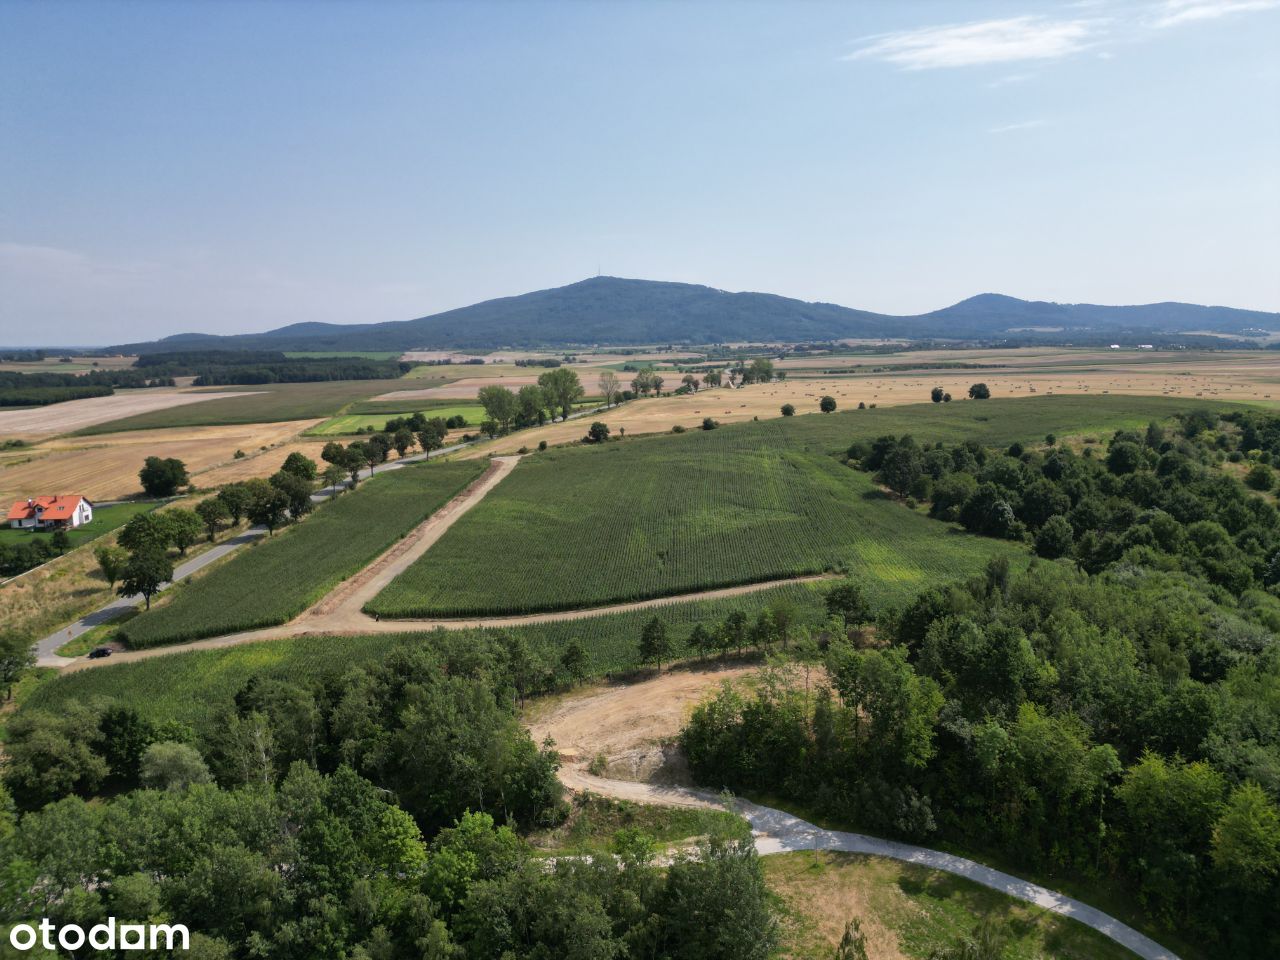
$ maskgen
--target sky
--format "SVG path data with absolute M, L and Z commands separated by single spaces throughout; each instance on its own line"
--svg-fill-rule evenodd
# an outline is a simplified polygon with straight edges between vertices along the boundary
M 0 345 L 108 344 L 186 332 L 252 332 L 301 321 L 364 322 L 408 319 L 482 300 L 571 283 L 598 273 L 770 292 L 902 315 L 935 309 L 984 291 L 1062 302 L 1136 303 L 1173 300 L 1280 310 L 1280 0 L 1085 0 L 1081 2 L 783 2 L 361 3 L 0 0 Z

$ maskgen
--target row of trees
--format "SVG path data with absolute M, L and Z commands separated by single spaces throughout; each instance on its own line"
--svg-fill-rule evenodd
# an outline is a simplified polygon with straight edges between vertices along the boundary
M 481 430 L 491 436 L 507 433 L 514 429 L 540 425 L 557 417 L 567 419 L 573 411 L 574 404 L 583 397 L 584 392 L 576 372 L 566 367 L 557 367 L 539 375 L 537 384 L 524 385 L 517 392 L 500 385 L 483 386 L 478 393 L 478 399 L 485 410 L 487 418 L 481 425 Z

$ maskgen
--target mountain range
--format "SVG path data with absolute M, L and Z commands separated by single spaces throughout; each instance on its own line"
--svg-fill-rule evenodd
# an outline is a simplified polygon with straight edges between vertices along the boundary
M 755 292 L 729 292 L 701 285 L 599 276 L 561 287 L 491 300 L 411 320 L 365 324 L 297 323 L 258 334 L 220 335 L 189 333 L 112 348 L 124 353 L 201 349 L 260 349 L 294 351 L 371 350 L 480 350 L 634 344 L 708 344 L 732 342 L 792 342 L 882 338 L 1091 343 L 1119 337 L 1198 343 L 1280 328 L 1280 314 L 1173 302 L 1126 306 L 1052 303 L 986 293 L 926 314 L 897 316 Z

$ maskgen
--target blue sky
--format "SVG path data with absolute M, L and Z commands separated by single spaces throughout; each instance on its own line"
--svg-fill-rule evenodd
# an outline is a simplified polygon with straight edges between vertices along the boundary
M 1280 0 L 1152 0 L 1148 2 L 610 3 L 84 3 L 0 1 L 0 343 L 104 343 L 188 331 L 245 332 L 306 320 L 361 322 L 400 319 L 604 273 L 760 290 L 896 313 L 922 312 L 985 290 L 1049 300 L 1125 303 L 1175 299 L 1280 311 Z

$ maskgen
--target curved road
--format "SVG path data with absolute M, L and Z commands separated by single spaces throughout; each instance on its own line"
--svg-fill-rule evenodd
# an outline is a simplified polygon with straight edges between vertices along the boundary
M 822 829 L 789 813 L 735 797 L 729 804 L 751 824 L 759 854 L 768 855 L 809 850 L 844 852 L 884 857 L 952 874 L 1084 924 L 1146 960 L 1180 960 L 1176 954 L 1118 920 L 1078 900 L 979 863 L 941 851 L 857 833 Z M 567 787 L 636 802 L 724 809 L 723 799 L 708 791 L 672 786 L 661 786 L 595 777 L 581 770 L 561 768 L 561 778 Z

